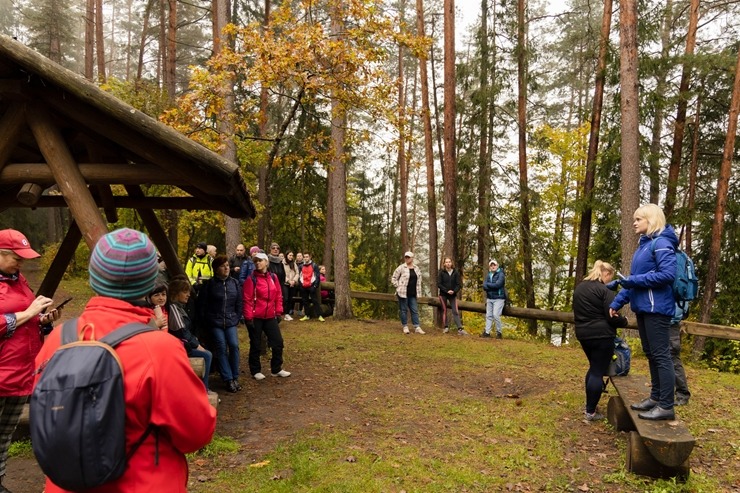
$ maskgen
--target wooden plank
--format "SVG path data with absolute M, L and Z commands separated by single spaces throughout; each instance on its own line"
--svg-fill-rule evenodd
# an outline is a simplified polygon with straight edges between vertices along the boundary
M 612 383 L 617 390 L 624 403 L 625 410 L 629 413 L 636 430 L 642 438 L 645 446 L 657 461 L 669 467 L 679 467 L 687 461 L 695 444 L 695 439 L 688 430 L 680 421 L 657 421 L 645 420 L 638 417 L 639 412 L 629 408 L 630 404 L 640 402 L 649 395 L 650 390 L 646 377 L 639 375 L 631 374 L 627 376 L 611 378 Z
M 683 481 L 687 480 L 690 473 L 689 459 L 687 458 L 685 462 L 677 466 L 668 466 L 656 460 L 637 431 L 630 431 L 628 438 L 628 444 L 626 454 L 626 469 L 633 474 L 663 479 L 678 478 Z
M 78 225 L 85 241 L 92 251 L 98 239 L 108 232 L 106 225 L 88 188 L 61 134 L 46 111 L 39 105 L 34 105 L 27 113 L 26 118 L 42 153 L 52 172 L 56 182 L 65 199 L 71 213 Z

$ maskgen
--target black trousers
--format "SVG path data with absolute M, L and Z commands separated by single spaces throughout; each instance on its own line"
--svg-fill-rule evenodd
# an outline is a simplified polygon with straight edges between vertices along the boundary
M 261 363 L 260 358 L 262 334 L 266 335 L 272 353 L 271 362 L 271 373 L 278 373 L 282 368 L 284 343 L 278 323 L 274 317 L 270 319 L 254 319 L 252 324 L 248 326 L 248 330 L 250 345 L 248 360 L 251 376 L 261 372 Z
M 303 301 L 304 309 L 304 313 L 311 318 L 318 318 L 321 314 L 321 306 L 320 293 L 318 289 L 314 288 L 309 289 L 301 288 L 301 294 Z
M 593 339 L 589 339 L 580 341 L 583 350 L 586 355 L 590 365 L 585 377 L 586 403 L 586 412 L 591 413 L 595 412 L 597 406 L 602 394 L 604 385 L 604 377 L 607 373 L 610 362 L 614 353 L 614 338 Z

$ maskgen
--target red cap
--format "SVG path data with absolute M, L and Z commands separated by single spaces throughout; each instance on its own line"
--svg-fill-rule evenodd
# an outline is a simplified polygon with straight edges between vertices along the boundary
M 9 250 L 13 251 L 17 255 L 25 259 L 31 259 L 40 257 L 40 254 L 32 249 L 26 237 L 19 231 L 11 229 L 7 229 L 3 230 L 0 230 L 0 249 Z

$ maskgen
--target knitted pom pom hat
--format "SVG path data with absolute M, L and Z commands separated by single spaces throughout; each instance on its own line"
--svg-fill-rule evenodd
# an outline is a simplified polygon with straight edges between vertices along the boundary
M 99 239 L 91 255 L 89 266 L 89 283 L 93 290 L 100 295 L 125 300 L 132 300 L 142 298 L 152 291 L 158 272 L 157 254 L 154 246 L 145 234 L 128 228 L 123 228 L 107 234 Z

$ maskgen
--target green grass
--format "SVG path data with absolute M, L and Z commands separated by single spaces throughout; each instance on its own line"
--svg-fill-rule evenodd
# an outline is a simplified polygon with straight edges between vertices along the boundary
M 33 458 L 34 456 L 30 439 L 15 441 L 11 443 L 8 452 L 8 457 L 14 457 Z
M 325 413 L 336 412 L 330 424 L 319 420 L 275 445 L 266 456 L 246 461 L 240 455 L 250 451 L 219 451 L 212 464 L 215 468 L 237 455 L 239 466 L 221 470 L 208 482 L 191 485 L 192 492 L 394 492 L 577 491 L 585 485 L 589 491 L 662 492 L 732 491 L 740 482 L 739 458 L 740 430 L 740 376 L 718 373 L 687 365 L 693 395 L 690 406 L 678 408 L 678 414 L 698 440 L 692 456 L 692 474 L 686 483 L 637 477 L 624 471 L 626 434 L 615 432 L 607 423 L 587 424 L 582 421 L 583 377 L 588 365 L 580 347 L 556 347 L 524 340 L 485 341 L 475 337 L 443 336 L 431 327 L 427 336 L 403 336 L 394 322 L 372 324 L 354 321 L 285 325 L 286 362 L 296 378 L 306 372 L 319 379 Z M 633 372 L 647 374 L 647 362 L 638 355 L 633 361 Z M 259 402 L 260 394 L 249 397 Z

